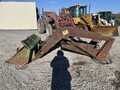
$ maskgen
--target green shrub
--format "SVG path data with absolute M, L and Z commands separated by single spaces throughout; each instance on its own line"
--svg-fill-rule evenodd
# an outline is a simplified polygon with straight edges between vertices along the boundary
M 120 26 L 120 19 L 116 17 L 115 20 L 116 25 L 119 26 Z

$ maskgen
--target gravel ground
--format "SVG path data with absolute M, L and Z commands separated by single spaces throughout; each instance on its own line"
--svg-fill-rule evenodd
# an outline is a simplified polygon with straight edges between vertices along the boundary
M 62 62 L 66 64 L 63 67 L 62 63 L 60 66 L 61 58 L 57 57 L 57 53 L 60 49 L 59 47 L 48 54 L 42 58 L 40 58 L 25 66 L 21 68 L 21 67 L 14 65 L 6 63 L 4 62 L 7 60 L 16 53 L 16 48 L 21 47 L 22 47 L 21 40 L 23 40 L 27 37 L 34 33 L 38 35 L 44 40 L 46 36 L 47 35 L 41 35 L 36 31 L 31 30 L 29 31 L 0 31 L 0 90 L 120 90 L 120 54 L 119 56 L 120 50 L 120 38 L 118 37 L 114 37 L 115 41 L 109 53 L 113 62 L 112 64 L 106 64 L 104 65 L 96 63 L 91 59 L 89 57 L 78 54 L 73 53 L 71 52 L 63 51 L 64 55 L 65 56 L 62 56 L 63 61 Z M 120 27 L 119 29 L 119 34 L 120 32 Z M 58 59 L 58 61 L 55 60 Z M 57 87 L 58 89 L 55 88 Z

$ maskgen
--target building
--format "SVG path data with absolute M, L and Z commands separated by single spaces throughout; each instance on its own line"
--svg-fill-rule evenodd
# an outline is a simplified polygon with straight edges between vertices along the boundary
M 37 20 L 36 15 L 37 17 L 36 12 L 36 6 L 34 2 L 0 2 L 0 30 L 12 30 L 10 29 L 15 30 L 24 30 L 28 29 L 26 30 L 33 29 L 37 29 Z

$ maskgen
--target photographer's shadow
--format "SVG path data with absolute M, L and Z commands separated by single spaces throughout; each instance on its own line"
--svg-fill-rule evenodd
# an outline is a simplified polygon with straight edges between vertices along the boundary
M 71 90 L 71 76 L 68 70 L 69 66 L 69 62 L 67 58 L 65 57 L 63 52 L 60 50 L 57 52 L 57 56 L 55 56 L 51 63 L 51 67 L 53 68 L 52 77 L 51 90 Z

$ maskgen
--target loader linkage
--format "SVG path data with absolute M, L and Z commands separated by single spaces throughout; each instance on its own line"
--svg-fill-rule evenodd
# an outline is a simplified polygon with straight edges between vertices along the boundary
M 58 43 L 60 43 L 61 49 L 70 51 L 78 53 L 89 56 L 90 57 L 97 60 L 98 61 L 102 63 L 105 62 L 106 58 L 111 47 L 114 41 L 114 39 L 110 37 L 103 36 L 99 34 L 93 32 L 81 30 L 78 28 L 74 26 L 66 26 L 62 28 L 60 28 L 57 30 L 50 36 L 44 41 L 41 41 L 40 37 L 34 34 L 21 42 L 24 44 L 24 47 L 17 52 L 14 56 L 7 61 L 6 62 L 14 64 L 23 66 L 36 59 L 40 58 L 44 56 L 49 52 L 51 48 L 56 47 L 54 46 Z M 104 43 L 100 45 L 97 44 L 101 41 L 101 42 L 103 41 Z M 87 39 L 89 39 L 89 41 L 84 41 Z

